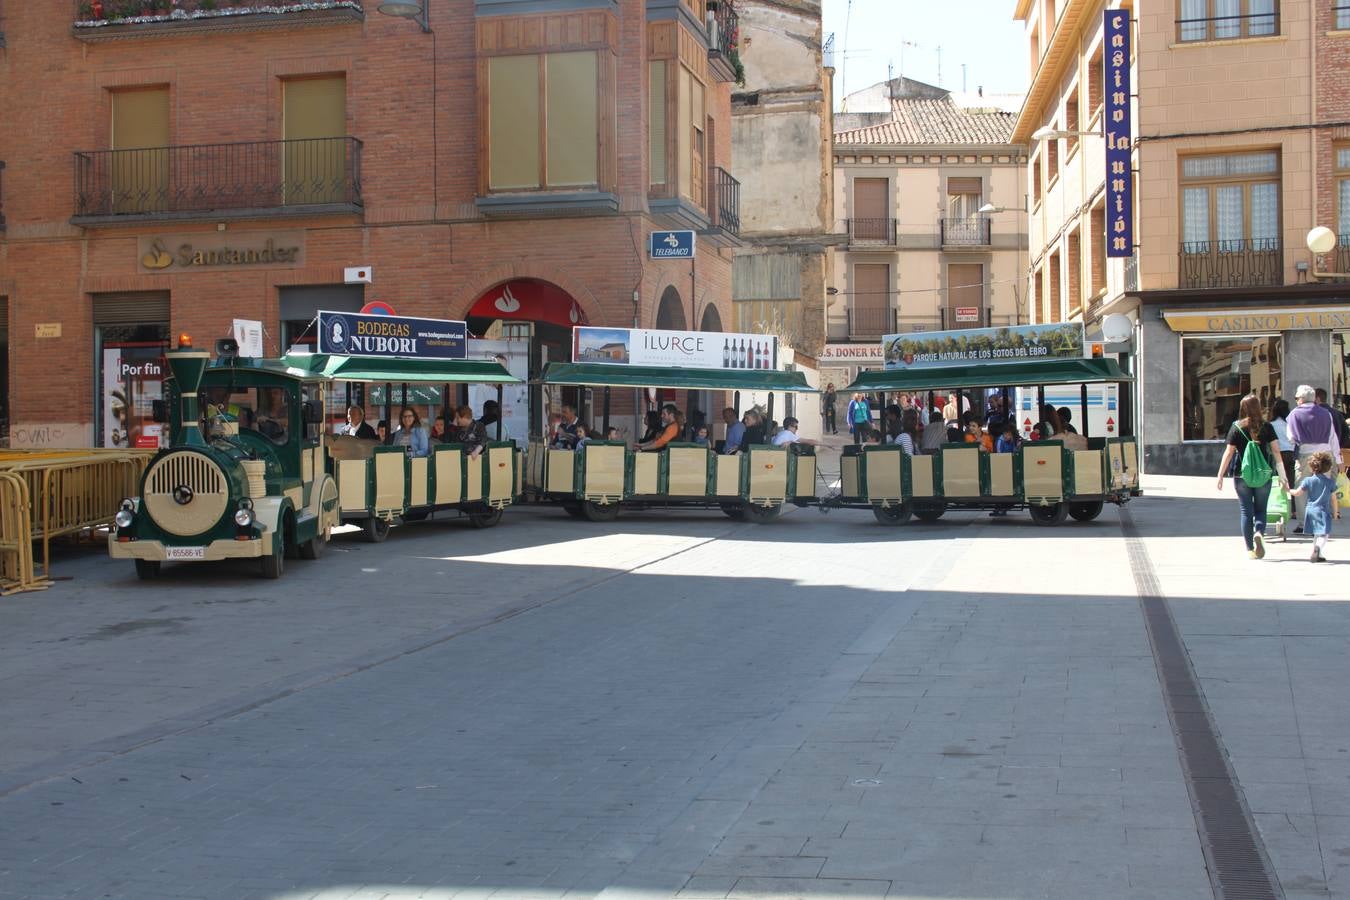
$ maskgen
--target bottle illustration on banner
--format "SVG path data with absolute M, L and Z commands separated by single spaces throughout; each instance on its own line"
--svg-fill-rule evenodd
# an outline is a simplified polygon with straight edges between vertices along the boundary
M 753 339 L 748 342 L 746 359 L 747 363 L 747 368 L 753 368 L 754 362 L 753 354 L 754 352 Z
M 743 369 L 745 356 L 744 351 L 744 343 L 742 338 L 739 344 L 733 344 L 734 367 Z
M 722 367 L 727 368 L 729 364 L 729 339 L 724 339 L 724 345 L 722 361 Z

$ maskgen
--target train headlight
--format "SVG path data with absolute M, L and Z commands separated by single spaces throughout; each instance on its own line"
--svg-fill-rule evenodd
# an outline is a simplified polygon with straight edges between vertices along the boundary
M 234 515 L 234 520 L 238 526 L 246 528 L 252 524 L 253 520 L 253 514 L 251 509 L 240 507 Z
M 117 527 L 125 529 L 132 525 L 134 516 L 130 508 L 124 507 L 115 514 L 114 521 Z

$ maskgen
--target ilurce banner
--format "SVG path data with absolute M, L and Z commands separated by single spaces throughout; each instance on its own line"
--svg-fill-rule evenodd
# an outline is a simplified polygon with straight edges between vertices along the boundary
M 777 338 L 771 335 L 738 333 L 672 331 L 668 330 L 612 328 L 581 326 L 574 329 L 573 361 L 579 363 L 718 369 L 777 369 Z

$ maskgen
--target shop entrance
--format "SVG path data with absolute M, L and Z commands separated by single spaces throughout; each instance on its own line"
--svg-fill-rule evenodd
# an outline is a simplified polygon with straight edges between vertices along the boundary
M 170 297 L 167 292 L 93 295 L 92 310 L 95 340 L 94 352 L 97 375 L 96 444 L 101 447 L 154 448 L 159 446 L 162 426 L 153 421 L 153 402 L 163 398 L 162 388 L 166 370 L 163 353 L 169 348 Z
M 573 326 L 590 324 L 580 306 L 570 294 L 552 283 L 536 279 L 515 279 L 497 285 L 481 294 L 471 306 L 465 317 L 470 334 L 487 339 L 529 342 L 529 430 L 532 435 L 545 433 L 549 413 L 558 412 L 563 404 L 574 405 L 583 421 L 589 421 L 594 407 L 590 390 L 572 387 L 547 387 L 533 383 L 540 378 L 548 362 L 571 361 Z M 512 435 L 518 440 L 524 440 L 524 435 Z

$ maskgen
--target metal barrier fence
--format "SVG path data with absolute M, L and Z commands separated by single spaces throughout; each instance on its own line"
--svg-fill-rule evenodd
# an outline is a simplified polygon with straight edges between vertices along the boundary
M 6 526 L 0 537 L 0 560 L 6 582 L 0 585 L 0 593 L 44 588 L 50 565 L 50 540 L 111 524 L 122 499 L 138 495 L 140 478 L 154 451 L 82 450 L 61 451 L 0 451 L 0 513 L 0 522 Z M 33 569 L 32 543 L 42 541 L 42 577 L 33 572 L 25 581 L 22 544 L 27 553 L 29 570 Z M 17 586 L 10 590 L 7 580 L 12 567 L 20 585 L 30 583 L 37 586 Z M 12 482 L 22 485 L 22 492 Z

